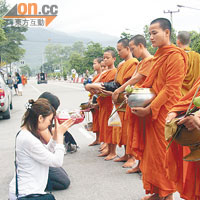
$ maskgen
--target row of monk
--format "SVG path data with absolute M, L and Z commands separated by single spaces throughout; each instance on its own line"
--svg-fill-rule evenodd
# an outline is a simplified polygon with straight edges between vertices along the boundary
M 98 156 L 105 156 L 105 160 L 110 160 L 116 158 L 116 145 L 125 146 L 125 155 L 115 161 L 125 161 L 124 167 L 128 167 L 132 166 L 136 159 L 140 161 L 138 166 L 129 170 L 128 173 L 141 171 L 142 175 L 143 187 L 148 195 L 142 198 L 142 200 L 173 200 L 173 193 L 178 191 L 183 199 L 190 200 L 200 200 L 200 161 L 196 160 L 193 162 L 184 161 L 183 157 L 190 151 L 189 147 L 179 145 L 174 140 L 167 151 L 168 142 L 165 138 L 165 125 L 180 114 L 186 112 L 197 88 L 200 84 L 200 57 L 198 53 L 190 50 L 189 45 L 190 40 L 189 33 L 184 31 L 179 33 L 177 37 L 177 46 L 171 43 L 170 39 L 171 33 L 171 24 L 169 20 L 164 18 L 159 18 L 152 21 L 149 28 L 150 39 L 153 47 L 158 48 L 155 55 L 151 55 L 146 48 L 146 39 L 141 35 L 136 35 L 129 40 L 124 38 L 118 41 L 117 46 L 118 55 L 124 60 L 115 69 L 115 54 L 111 49 L 104 52 L 103 59 L 97 57 L 93 63 L 94 70 L 98 73 L 93 79 L 93 83 L 85 85 L 85 89 L 93 95 L 98 94 L 97 102 L 99 106 L 94 106 L 93 113 L 93 132 L 96 133 L 96 141 L 90 145 L 94 145 L 103 142 L 101 147 L 102 153 Z M 114 127 L 108 126 L 108 120 L 113 108 L 113 102 L 116 108 L 119 108 L 118 95 L 123 92 L 128 85 L 141 88 L 152 88 L 156 96 L 147 107 L 136 107 L 130 108 L 128 105 L 124 108 L 119 109 L 118 112 L 122 125 L 121 127 Z M 195 114 L 183 117 L 178 123 L 178 125 L 183 124 L 189 132 L 195 129 L 200 130 L 200 115 L 197 111 Z M 120 86 L 113 92 L 105 90 L 104 84 L 113 81 Z M 199 145 L 198 140 L 195 145 Z M 140 63 L 137 59 L 141 59 Z M 196 95 L 200 95 L 199 91 Z

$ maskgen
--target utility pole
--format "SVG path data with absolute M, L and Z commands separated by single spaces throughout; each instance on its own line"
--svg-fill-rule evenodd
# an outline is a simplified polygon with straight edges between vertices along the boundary
M 171 11 L 173 10 L 164 11 L 166 10 L 162 11 L 166 14 L 170 13 L 170 20 L 173 27 L 173 21 L 172 16 L 175 12 L 176 13 L 180 12 L 179 8 L 177 11 Z

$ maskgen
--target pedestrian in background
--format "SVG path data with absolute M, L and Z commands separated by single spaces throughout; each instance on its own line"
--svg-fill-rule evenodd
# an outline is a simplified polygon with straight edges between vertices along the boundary
M 12 90 L 13 84 L 13 80 L 10 74 L 9 74 L 7 79 L 7 83 L 8 87 Z
M 17 81 L 18 95 L 18 96 L 22 96 L 22 90 L 23 92 L 22 87 L 22 81 L 21 77 L 18 72 L 15 72 L 15 74 Z

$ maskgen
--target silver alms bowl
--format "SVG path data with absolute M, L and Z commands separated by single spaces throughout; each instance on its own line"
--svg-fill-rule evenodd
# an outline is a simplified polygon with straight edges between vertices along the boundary
M 155 94 L 151 88 L 134 88 L 132 93 L 128 96 L 128 103 L 129 107 L 145 107 L 153 100 L 156 95 Z

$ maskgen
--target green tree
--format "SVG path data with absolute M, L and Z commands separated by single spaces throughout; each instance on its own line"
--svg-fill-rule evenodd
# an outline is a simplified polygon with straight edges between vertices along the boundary
M 20 67 L 21 73 L 22 74 L 23 74 L 27 76 L 31 76 L 31 70 L 29 66 L 27 65 L 22 66 Z
M 6 22 L 2 19 L 0 19 L 0 45 L 1 43 L 1 42 L 6 41 L 6 37 L 5 33 L 3 29 L 3 24 Z
M 93 67 L 92 69 L 93 64 L 93 60 L 98 57 L 102 57 L 103 55 L 103 49 L 101 45 L 102 44 L 91 42 L 89 42 L 84 52 L 83 66 L 82 67 L 81 73 L 83 73 L 88 69 L 90 73 L 93 71 Z
M 200 53 L 200 33 L 198 33 L 195 31 L 191 31 L 190 34 L 190 41 L 191 39 L 190 45 L 191 49 L 199 53 Z
M 84 43 L 80 41 L 76 42 L 75 42 L 72 47 L 72 51 L 79 53 L 80 55 L 84 55 L 83 54 L 85 50 Z
M 83 63 L 84 63 L 84 57 L 79 54 L 80 53 L 74 52 L 70 55 L 69 62 L 69 69 L 72 70 L 70 69 L 75 69 L 77 73 L 84 73 L 86 68 Z
M 25 40 L 25 36 L 22 34 L 27 31 L 27 28 L 25 27 L 17 27 L 13 26 L 13 21 L 11 20 L 6 20 L 8 19 L 4 20 L 4 23 L 2 28 L 5 34 L 6 40 L 0 42 L 0 52 L 1 60 L 7 62 L 7 63 L 11 63 L 17 61 L 21 59 L 25 52 L 25 50 L 21 47 L 23 39 L 24 40 Z M 7 5 L 5 0 L 2 0 L 0 3 L 0 16 L 2 17 L 8 10 L 8 5 Z
M 59 44 L 50 44 L 45 47 L 45 57 L 47 61 L 44 66 L 45 66 L 46 73 L 47 72 L 53 72 L 56 68 L 56 70 L 60 69 L 62 72 L 63 67 L 63 63 L 64 59 L 68 58 L 69 57 L 68 53 L 65 52 L 66 48 Z M 49 67 L 49 69 L 46 68 Z
M 176 44 L 176 39 L 177 31 L 173 28 L 172 27 L 171 38 L 171 42 L 174 44 Z
M 133 36 L 134 35 L 130 35 L 132 34 L 126 32 L 122 32 L 120 36 L 120 38 L 126 38 L 130 40 Z

